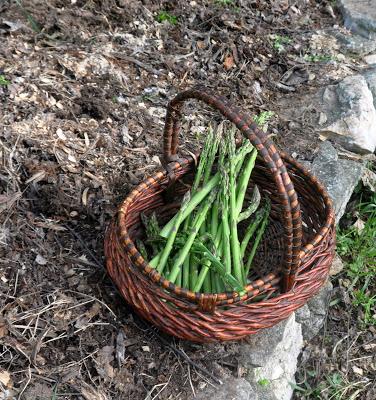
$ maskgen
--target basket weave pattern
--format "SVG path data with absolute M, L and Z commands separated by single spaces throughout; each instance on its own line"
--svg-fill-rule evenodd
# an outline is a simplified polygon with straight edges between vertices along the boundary
M 236 340 L 273 325 L 286 318 L 316 293 L 327 279 L 328 271 L 333 258 L 335 243 L 334 216 L 330 199 L 321 184 L 302 166 L 284 154 L 280 156 L 273 144 L 248 116 L 228 104 L 226 100 L 201 89 L 195 89 L 183 92 L 170 102 L 166 118 L 164 149 L 167 168 L 144 181 L 130 193 L 120 206 L 117 214 L 108 228 L 105 240 L 106 261 L 108 272 L 127 302 L 142 316 L 164 331 L 180 338 L 201 342 Z M 177 142 L 180 126 L 180 113 L 183 102 L 190 98 L 199 99 L 216 108 L 239 128 L 258 150 L 259 155 L 252 177 L 252 184 L 257 184 L 262 196 L 269 196 L 272 204 L 269 224 L 257 251 L 251 276 L 251 282 L 246 288 L 246 294 L 241 297 L 236 293 L 205 294 L 192 292 L 184 288 L 177 287 L 162 276 L 143 259 L 134 244 L 135 239 L 144 235 L 139 213 L 150 213 L 155 211 L 161 220 L 168 220 L 179 208 L 179 201 L 167 202 L 165 194 L 173 182 L 173 192 L 178 199 L 188 188 L 180 182 L 189 180 L 194 168 L 194 159 L 178 159 L 177 154 Z

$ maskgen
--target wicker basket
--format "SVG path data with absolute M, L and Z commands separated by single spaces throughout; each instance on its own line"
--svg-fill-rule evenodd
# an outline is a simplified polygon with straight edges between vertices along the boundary
M 180 338 L 198 342 L 237 340 L 280 322 L 315 295 L 326 280 L 333 257 L 335 244 L 334 216 L 330 199 L 321 184 L 304 168 L 286 155 L 279 154 L 271 141 L 248 116 L 229 104 L 225 99 L 210 93 L 207 89 L 197 88 L 180 93 L 168 104 L 164 137 L 164 149 L 166 170 L 147 179 L 134 189 L 123 202 L 108 229 L 105 240 L 106 263 L 109 274 L 128 303 L 132 305 L 136 312 L 165 332 Z M 262 195 L 270 198 L 272 205 L 268 227 L 258 248 L 250 277 L 251 282 L 246 288 L 246 294 L 241 296 L 235 292 L 212 294 L 195 293 L 174 285 L 162 276 L 143 259 L 134 244 L 135 240 L 143 235 L 140 212 L 149 213 L 156 211 L 161 220 L 167 221 L 179 208 L 178 200 L 187 189 L 187 182 L 191 182 L 194 170 L 194 160 L 177 158 L 177 143 L 180 127 L 181 109 L 184 101 L 191 98 L 199 99 L 217 109 L 241 131 L 258 150 L 259 155 L 251 179 L 259 188 Z

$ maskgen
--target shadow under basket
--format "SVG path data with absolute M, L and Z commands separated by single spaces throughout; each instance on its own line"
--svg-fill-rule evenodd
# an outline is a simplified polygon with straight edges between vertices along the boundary
M 267 137 L 256 126 L 252 120 L 227 103 L 223 98 L 210 94 L 208 90 L 194 89 L 180 93 L 169 105 L 166 118 L 165 139 L 165 157 L 169 168 L 147 179 L 134 189 L 120 206 L 106 233 L 105 250 L 107 270 L 122 295 L 137 313 L 165 332 L 179 338 L 199 342 L 238 340 L 265 328 L 270 327 L 287 318 L 295 310 L 302 306 L 317 293 L 326 280 L 334 254 L 335 242 L 335 224 L 331 202 L 325 190 L 315 177 L 293 159 L 283 154 L 273 157 L 276 164 L 267 157 L 274 148 Z M 197 98 L 215 107 L 241 130 L 259 150 L 259 156 L 252 174 L 248 192 L 255 183 L 259 188 L 262 197 L 268 196 L 272 204 L 268 225 L 257 251 L 249 276 L 251 283 L 246 286 L 246 294 L 239 295 L 235 292 L 212 294 L 195 293 L 174 285 L 162 276 L 143 259 L 134 243 L 145 235 L 139 214 L 155 212 L 161 221 L 166 221 L 179 210 L 179 200 L 189 187 L 194 170 L 194 159 L 175 159 L 179 126 L 176 122 L 180 116 L 180 106 L 187 98 Z M 287 191 L 277 185 L 278 174 L 288 174 L 292 185 L 286 184 Z M 294 199 L 299 203 L 296 222 L 289 212 L 293 207 Z M 174 199 L 167 201 L 166 191 L 170 188 L 172 176 Z M 290 200 L 287 204 L 284 192 L 289 192 Z M 277 172 L 273 165 L 279 168 Z

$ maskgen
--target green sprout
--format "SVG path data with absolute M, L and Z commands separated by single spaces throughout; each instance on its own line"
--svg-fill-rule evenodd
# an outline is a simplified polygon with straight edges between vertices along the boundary
M 273 39 L 273 48 L 279 52 L 280 53 L 285 51 L 285 46 L 291 43 L 291 38 L 287 36 L 275 35 L 270 35 L 271 39 Z
M 0 75 L 0 86 L 6 86 L 11 83 L 10 82 L 10 81 L 7 80 L 4 75 Z
M 29 11 L 26 10 L 23 5 L 21 0 L 15 0 L 16 3 L 19 7 L 25 18 L 26 18 L 34 32 L 38 33 L 41 32 L 42 28 L 40 26 L 36 21 Z
M 305 54 L 304 56 L 304 60 L 310 62 L 324 62 L 335 61 L 337 60 L 335 56 L 328 55 L 322 54 Z
M 215 2 L 220 5 L 223 6 L 234 6 L 234 0 L 216 0 Z
M 263 379 L 258 380 L 258 384 L 263 387 L 265 387 L 269 385 L 270 383 L 271 382 L 267 379 L 265 378 L 261 378 Z
M 253 117 L 256 124 L 260 126 L 262 130 L 266 131 L 268 121 L 274 116 L 274 112 L 270 111 L 263 111 L 258 115 Z
M 165 21 L 173 25 L 175 25 L 179 22 L 178 21 L 177 17 L 173 15 L 166 11 L 161 11 L 157 14 L 156 18 L 157 22 L 162 23 Z

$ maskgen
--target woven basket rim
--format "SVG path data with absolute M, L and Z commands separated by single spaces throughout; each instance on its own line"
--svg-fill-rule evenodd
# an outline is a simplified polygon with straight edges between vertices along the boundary
M 169 292 L 194 302 L 203 302 L 207 301 L 218 304 L 231 304 L 246 300 L 258 293 L 258 287 L 266 284 L 270 286 L 277 283 L 276 280 L 278 275 L 271 273 L 262 278 L 252 282 L 245 287 L 246 293 L 242 297 L 236 292 L 226 292 L 215 294 L 207 294 L 194 292 L 176 285 L 167 280 L 164 276 L 158 273 L 140 254 L 135 244 L 131 239 L 125 224 L 125 219 L 128 209 L 133 203 L 135 199 L 149 191 L 163 180 L 167 178 L 168 173 L 166 170 L 158 172 L 151 177 L 145 179 L 131 191 L 127 197 L 123 200 L 118 209 L 117 218 L 121 244 L 124 250 L 131 258 L 139 271 L 149 279 L 152 283 L 162 287 Z M 321 228 L 310 241 L 304 245 L 299 254 L 301 260 L 304 260 L 315 246 L 319 245 L 332 225 L 334 218 L 332 202 L 326 190 L 316 177 L 311 173 L 301 164 L 281 151 L 281 157 L 301 171 L 304 176 L 313 184 L 321 195 L 325 206 L 326 214 L 326 219 Z M 194 162 L 194 158 L 184 158 L 170 164 L 170 169 L 177 173 L 185 174 L 184 169 L 192 166 Z M 285 295 L 287 293 L 279 293 L 277 297 Z M 161 188 L 161 193 L 165 190 Z

